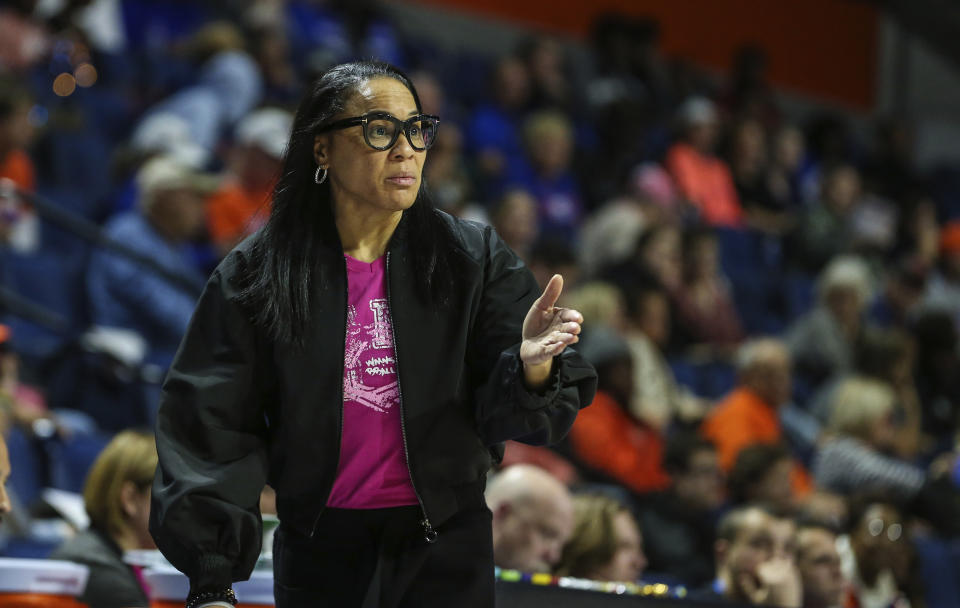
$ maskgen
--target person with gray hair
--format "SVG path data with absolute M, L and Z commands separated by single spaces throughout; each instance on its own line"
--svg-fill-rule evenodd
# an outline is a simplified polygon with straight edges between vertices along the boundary
M 543 470 L 531 465 L 518 464 L 503 470 L 491 479 L 485 493 L 486 502 L 493 515 L 493 542 L 494 564 L 502 568 L 515 569 L 527 572 L 549 572 L 560 560 L 564 546 L 573 533 L 574 523 L 574 509 L 571 495 L 565 486 Z
M 854 346 L 864 328 L 864 312 L 871 299 L 872 289 L 872 276 L 864 260 L 854 256 L 840 256 L 831 261 L 818 278 L 818 304 L 813 310 L 796 321 L 787 333 L 787 342 L 799 370 L 812 381 L 818 382 L 850 370 L 852 366 Z

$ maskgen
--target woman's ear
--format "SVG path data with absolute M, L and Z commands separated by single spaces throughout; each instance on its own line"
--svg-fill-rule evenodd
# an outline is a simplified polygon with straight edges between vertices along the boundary
M 328 157 L 329 137 L 327 134 L 319 134 L 315 136 L 313 150 L 315 162 L 319 166 L 326 166 L 329 161 Z
M 120 490 L 119 496 L 122 512 L 125 517 L 130 518 L 135 515 L 137 507 L 136 502 L 138 491 L 136 485 L 131 481 L 125 481 Z

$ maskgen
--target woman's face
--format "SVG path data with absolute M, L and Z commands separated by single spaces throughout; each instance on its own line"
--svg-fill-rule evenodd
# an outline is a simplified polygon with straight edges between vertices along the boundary
M 598 568 L 596 572 L 591 573 L 591 577 L 600 580 L 623 582 L 635 582 L 639 579 L 647 565 L 647 560 L 643 552 L 642 539 L 639 530 L 632 517 L 628 512 L 621 511 L 614 517 L 613 525 L 616 547 L 614 554 L 610 561 Z
M 373 212 L 390 213 L 402 211 L 412 206 L 419 192 L 426 152 L 414 150 L 404 134 L 400 133 L 393 147 L 387 150 L 376 150 L 366 144 L 361 125 L 326 132 L 316 137 L 314 149 L 315 159 L 318 164 L 327 168 L 334 203 L 337 208 L 361 209 Z M 361 84 L 355 95 L 346 105 L 346 110 L 334 120 L 356 117 L 372 112 L 385 112 L 403 121 L 419 113 L 413 97 L 406 86 L 394 78 L 380 77 Z

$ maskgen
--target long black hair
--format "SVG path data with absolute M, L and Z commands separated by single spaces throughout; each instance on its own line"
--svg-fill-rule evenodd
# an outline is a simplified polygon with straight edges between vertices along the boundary
M 313 83 L 301 102 L 296 113 L 279 180 L 274 190 L 270 217 L 263 229 L 255 238 L 247 265 L 240 273 L 240 301 L 249 312 L 253 322 L 274 341 L 298 346 L 303 344 L 310 321 L 315 281 L 325 282 L 327 274 L 317 263 L 323 242 L 339 244 L 334 221 L 329 180 L 320 186 L 314 183 L 316 164 L 313 151 L 316 133 L 337 116 L 362 84 L 376 78 L 392 78 L 402 83 L 412 93 L 418 112 L 422 110 L 420 100 L 409 78 L 396 68 L 384 62 L 358 61 L 335 66 L 324 73 Z M 451 288 L 451 275 L 445 255 L 452 237 L 427 196 L 425 185 L 421 181 L 421 189 L 413 206 L 405 212 L 401 224 L 406 231 L 407 253 L 412 261 L 418 294 L 423 301 L 439 305 L 444 303 Z

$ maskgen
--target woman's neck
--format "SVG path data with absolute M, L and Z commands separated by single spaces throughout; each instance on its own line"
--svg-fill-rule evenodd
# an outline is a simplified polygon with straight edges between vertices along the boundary
M 371 212 L 369 208 L 361 209 L 349 204 L 338 204 L 334 203 L 335 222 L 341 243 L 345 254 L 364 262 L 372 262 L 383 255 L 392 236 L 402 217 L 402 211 Z

